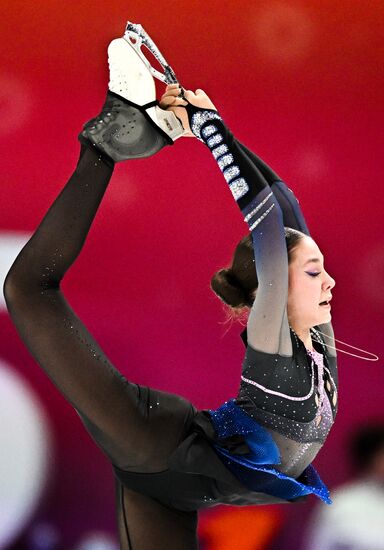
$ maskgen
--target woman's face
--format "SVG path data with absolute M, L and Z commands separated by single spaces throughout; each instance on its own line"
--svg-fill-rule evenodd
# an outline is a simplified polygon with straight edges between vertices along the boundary
M 319 305 L 325 301 L 329 302 L 332 297 L 331 289 L 335 286 L 335 280 L 324 270 L 324 258 L 315 242 L 310 237 L 306 236 L 301 239 L 298 244 L 291 252 L 292 256 L 289 266 L 289 286 L 287 308 L 288 319 L 291 326 L 307 329 L 320 324 L 329 322 L 331 319 L 331 305 Z

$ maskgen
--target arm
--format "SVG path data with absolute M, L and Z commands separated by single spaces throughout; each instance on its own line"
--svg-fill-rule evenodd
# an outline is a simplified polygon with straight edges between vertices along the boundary
M 291 228 L 296 229 L 309 236 L 310 234 L 302 211 L 300 207 L 299 203 L 292 190 L 288 188 L 278 175 L 261 159 L 244 145 L 237 140 L 238 145 L 254 165 L 263 175 L 273 191 L 275 197 L 279 204 L 283 214 L 284 225 Z M 325 339 L 322 335 L 321 337 L 327 346 L 328 355 L 335 357 L 335 343 L 332 323 L 330 322 L 318 327 L 321 332 L 326 335 Z
M 288 287 L 288 264 L 282 212 L 271 188 L 261 172 L 236 141 L 228 128 L 214 109 L 196 109 L 191 103 L 186 107 L 193 134 L 205 143 L 219 166 L 236 202 L 242 213 L 252 235 L 257 274 L 259 282 L 255 300 L 250 313 L 248 323 L 248 342 L 254 349 L 271 354 L 292 355 L 292 349 L 286 311 Z M 188 100 L 194 101 L 196 96 L 188 91 L 186 95 Z
M 299 230 L 309 236 L 310 234 L 302 211 L 300 207 L 299 203 L 292 190 L 288 188 L 278 175 L 259 157 L 243 144 L 237 140 L 237 143 L 242 150 L 254 165 L 263 175 L 270 186 L 278 202 L 283 214 L 284 226 Z

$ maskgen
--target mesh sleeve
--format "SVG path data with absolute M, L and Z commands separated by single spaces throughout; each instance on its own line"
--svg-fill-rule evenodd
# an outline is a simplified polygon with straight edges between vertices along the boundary
M 248 335 L 248 344 L 257 350 L 267 353 L 292 356 L 292 348 L 286 312 L 288 285 L 288 263 L 282 211 L 270 186 L 262 173 L 237 142 L 216 111 L 212 110 L 198 110 L 189 105 L 187 109 L 190 115 L 191 127 L 195 135 L 208 146 L 222 173 L 251 233 L 257 273 L 259 284 L 254 302 L 249 316 L 247 329 Z
M 299 202 L 294 193 L 268 165 L 259 157 L 242 143 L 237 140 L 238 145 L 257 169 L 261 172 L 273 191 L 275 197 L 278 202 L 281 209 L 285 226 L 298 230 L 307 235 L 311 236 Z M 331 322 L 319 326 L 319 329 L 322 333 L 323 340 L 327 349 L 327 353 L 332 357 L 336 357 L 335 348 L 335 343 L 333 329 Z

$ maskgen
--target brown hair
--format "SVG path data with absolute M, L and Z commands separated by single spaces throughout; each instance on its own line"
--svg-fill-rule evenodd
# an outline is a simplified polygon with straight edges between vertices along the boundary
M 251 233 L 242 238 L 236 247 L 230 267 L 221 269 L 215 273 L 211 280 L 211 288 L 222 301 L 233 308 L 238 309 L 252 306 L 254 299 L 254 293 L 258 286 L 258 282 L 255 263 Z M 288 255 L 288 262 L 292 259 L 292 251 L 306 234 L 291 228 L 285 227 L 285 237 Z

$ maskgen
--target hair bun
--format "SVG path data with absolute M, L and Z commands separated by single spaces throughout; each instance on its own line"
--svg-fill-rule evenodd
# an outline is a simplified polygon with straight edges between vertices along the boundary
M 211 288 L 226 304 L 232 307 L 244 307 L 250 305 L 250 298 L 248 293 L 241 285 L 230 268 L 224 268 L 215 273 L 211 280 Z

